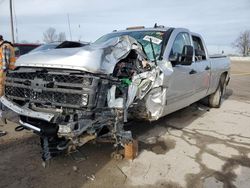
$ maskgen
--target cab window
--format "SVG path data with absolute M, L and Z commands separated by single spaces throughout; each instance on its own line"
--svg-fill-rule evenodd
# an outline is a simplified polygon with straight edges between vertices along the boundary
M 206 55 L 204 47 L 202 41 L 199 37 L 195 36 L 192 36 L 193 43 L 195 52 L 195 61 L 199 61 L 206 60 Z
M 174 54 L 182 54 L 183 47 L 186 45 L 191 45 L 191 43 L 190 38 L 188 33 L 182 32 L 183 33 L 179 33 L 176 37 L 174 42 L 170 53 L 171 55 Z

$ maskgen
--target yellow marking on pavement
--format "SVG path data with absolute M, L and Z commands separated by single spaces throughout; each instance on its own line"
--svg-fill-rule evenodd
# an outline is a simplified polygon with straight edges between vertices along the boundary
M 233 76 L 240 76 L 243 75 L 241 76 L 246 75 L 250 75 L 250 73 L 246 72 L 245 73 L 241 73 L 231 74 Z

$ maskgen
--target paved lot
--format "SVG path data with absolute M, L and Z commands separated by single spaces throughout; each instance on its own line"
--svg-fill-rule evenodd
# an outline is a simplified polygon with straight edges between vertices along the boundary
M 138 158 L 132 161 L 114 161 L 109 157 L 113 147 L 109 144 L 93 143 L 88 144 L 80 149 L 86 158 L 78 161 L 70 156 L 58 157 L 52 161 L 49 167 L 43 168 L 41 164 L 40 153 L 39 138 L 28 132 L 14 132 L 14 124 L 9 122 L 8 125 L 0 126 L 0 129 L 8 131 L 8 135 L 0 138 L 0 187 L 188 187 L 192 188 L 199 187 L 233 187 L 248 188 L 250 184 L 250 68 L 250 62 L 233 62 L 232 67 L 232 76 L 230 84 L 227 90 L 226 99 L 220 109 L 210 109 L 200 104 L 196 104 L 172 114 L 153 123 L 137 122 L 131 122 L 126 128 L 132 129 L 139 141 L 140 152 Z

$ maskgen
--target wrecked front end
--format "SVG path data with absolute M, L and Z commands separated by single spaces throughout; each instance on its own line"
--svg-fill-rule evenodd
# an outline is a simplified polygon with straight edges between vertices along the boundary
M 139 44 L 132 38 L 126 36 L 111 41 L 102 48 L 99 46 L 88 46 L 77 52 L 79 63 L 83 57 L 78 54 L 86 54 L 90 57 L 95 57 L 98 50 L 98 61 L 107 63 L 98 63 L 92 58 L 87 67 L 85 66 L 80 70 L 79 65 L 75 68 L 69 68 L 69 64 L 54 64 L 55 67 L 48 66 L 49 62 L 47 64 L 35 64 L 20 62 L 16 70 L 10 71 L 7 75 L 5 86 L 5 96 L 1 98 L 3 104 L 20 115 L 20 125 L 17 130 L 27 129 L 32 130 L 36 133 L 41 136 L 41 144 L 43 151 L 42 160 L 48 160 L 52 157 L 67 150 L 75 149 L 76 147 L 81 146 L 91 140 L 98 139 L 113 141 L 116 147 L 120 145 L 124 145 L 132 140 L 132 132 L 124 130 L 124 124 L 129 117 L 135 117 L 141 119 L 158 119 L 161 115 L 165 99 L 165 94 L 166 90 L 161 86 L 164 79 L 163 74 L 159 67 L 152 62 L 148 61 Z M 32 58 L 25 57 L 26 60 Z M 85 71 L 86 67 L 90 71 Z M 94 52 L 95 56 L 91 56 Z

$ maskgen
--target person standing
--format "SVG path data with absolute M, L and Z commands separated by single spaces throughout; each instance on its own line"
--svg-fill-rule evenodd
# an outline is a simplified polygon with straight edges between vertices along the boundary
M 15 67 L 15 59 L 16 61 L 14 48 L 12 44 L 13 43 L 4 40 L 2 35 L 0 35 L 0 97 L 4 95 L 4 84 L 7 70 L 13 70 Z
M 9 42 L 4 40 L 2 35 L 0 35 L 0 96 L 1 98 L 4 94 L 4 87 L 6 75 L 6 72 L 9 70 L 13 70 L 15 67 L 15 59 L 16 61 L 14 48 L 12 44 L 12 43 Z M 6 124 L 6 119 L 2 117 L 4 108 L 2 104 L 0 104 L 0 115 L 3 122 L 4 123 Z M 2 136 L 6 134 L 6 132 L 2 131 L 0 131 L 0 136 Z

